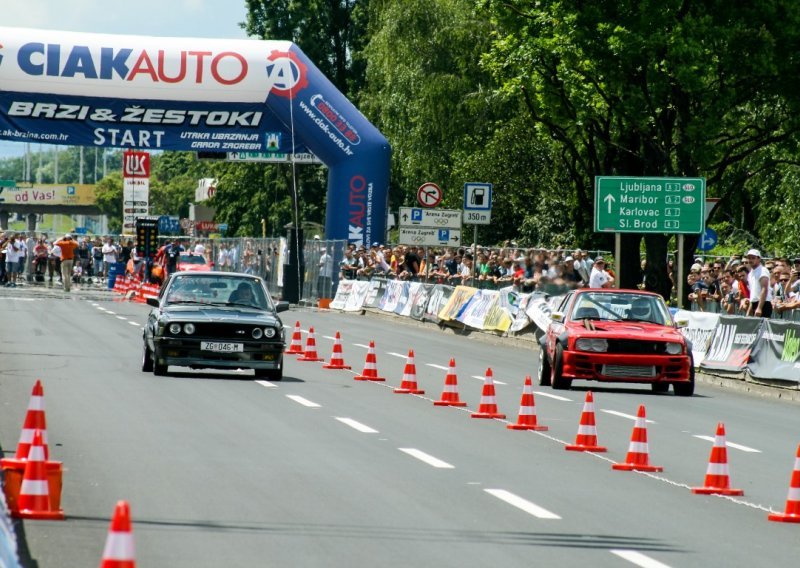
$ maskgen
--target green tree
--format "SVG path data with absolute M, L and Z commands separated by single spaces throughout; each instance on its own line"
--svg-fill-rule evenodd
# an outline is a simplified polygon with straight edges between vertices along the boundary
M 113 234 L 117 234 L 121 233 L 123 212 L 123 182 L 121 172 L 119 171 L 108 175 L 97 183 L 95 190 L 95 195 L 96 203 L 102 215 L 108 215 L 108 225 L 109 231 Z

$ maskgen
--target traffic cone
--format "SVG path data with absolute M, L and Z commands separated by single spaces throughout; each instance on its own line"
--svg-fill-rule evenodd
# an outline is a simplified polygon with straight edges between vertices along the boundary
M 351 366 L 344 364 L 342 346 L 340 333 L 337 330 L 335 337 L 332 354 L 329 362 L 322 367 L 325 369 L 351 369 Z
M 14 517 L 44 520 L 64 520 L 64 514 L 62 510 L 51 510 L 51 502 L 49 494 L 49 487 L 42 435 L 41 430 L 35 430 L 26 463 L 18 501 L 18 510 L 11 512 Z
M 44 451 L 44 459 L 46 462 L 49 458 L 49 451 L 47 443 L 47 435 L 44 397 L 42 384 L 38 379 L 33 387 L 16 452 L 14 460 L 26 460 L 32 443 L 35 430 L 40 430 L 42 434 L 42 444 Z M 0 464 L 7 465 L 7 460 L 0 460 Z
M 381 381 L 385 381 L 385 378 L 378 376 L 374 341 L 370 341 L 368 352 L 366 358 L 365 365 L 361 374 L 354 377 L 355 380 L 366 381 L 364 380 L 377 382 Z
M 439 401 L 434 401 L 433 404 L 437 406 L 446 406 L 463 407 L 468 406 L 466 402 L 460 401 L 459 397 L 455 365 L 455 361 L 452 357 L 449 362 L 449 367 L 446 375 L 444 388 Z
M 644 405 L 640 405 L 633 430 L 625 463 L 618 463 L 612 464 L 612 470 L 633 471 L 658 472 L 663 471 L 663 467 L 649 464 L 649 453 L 647 437 L 645 407 Z
M 111 521 L 101 560 L 100 568 L 135 568 L 135 555 L 129 505 L 127 501 L 119 501 L 116 505 L 113 517 Z
M 578 432 L 574 444 L 565 446 L 565 450 L 572 451 L 606 452 L 607 448 L 598 445 L 593 398 L 592 392 L 588 390 L 580 420 Z
M 706 495 L 711 494 L 715 494 L 737 496 L 745 494 L 742 489 L 731 489 L 730 485 L 724 424 L 720 422 L 718 424 L 715 438 L 711 453 L 703 487 L 695 487 L 691 489 L 692 493 Z
M 784 513 L 772 513 L 767 516 L 770 521 L 796 523 L 800 523 L 800 446 L 798 446 L 794 467 L 790 482 L 790 486 Z
M 498 408 L 496 403 L 495 390 L 493 380 L 493 374 L 491 368 L 487 368 L 484 384 L 478 410 L 477 412 L 470 414 L 472 418 L 499 419 L 503 419 L 507 416 L 498 412 Z
M 507 429 L 516 430 L 523 430 L 546 431 L 550 428 L 546 426 L 538 425 L 535 407 L 535 402 L 532 387 L 531 376 L 526 376 L 521 399 L 517 423 L 507 425 Z
M 297 320 L 292 335 L 290 345 L 284 352 L 286 354 L 303 354 L 304 352 L 302 345 L 302 341 L 300 324 Z
M 403 376 L 401 383 L 400 388 L 394 389 L 393 393 L 406 394 L 423 394 L 426 392 L 418 388 L 416 377 L 416 370 L 414 360 L 414 354 L 413 350 L 409 350 Z
M 306 347 L 302 355 L 296 359 L 297 361 L 316 362 L 325 360 L 317 355 L 316 344 L 314 328 L 310 326 L 307 338 Z

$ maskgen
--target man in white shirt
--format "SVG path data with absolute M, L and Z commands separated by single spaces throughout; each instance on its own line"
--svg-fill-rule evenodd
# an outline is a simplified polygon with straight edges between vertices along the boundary
M 8 281 L 5 286 L 8 287 L 16 287 L 17 276 L 20 271 L 20 264 L 19 260 L 24 257 L 24 243 L 16 235 L 12 235 L 6 244 L 5 253 L 6 257 L 6 270 Z
M 750 302 L 746 315 L 751 316 L 769 318 L 772 313 L 772 292 L 770 284 L 770 274 L 766 267 L 761 264 L 761 253 L 756 249 L 751 249 L 745 254 L 751 269 L 747 277 L 750 294 L 749 298 Z
M 589 288 L 611 288 L 614 284 L 614 279 L 605 269 L 605 262 L 603 257 L 597 257 L 594 262 L 589 281 Z

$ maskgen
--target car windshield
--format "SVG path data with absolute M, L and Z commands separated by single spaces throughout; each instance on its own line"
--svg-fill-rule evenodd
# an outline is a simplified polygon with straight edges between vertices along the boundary
M 180 263 L 191 264 L 206 264 L 206 261 L 204 257 L 200 255 L 192 255 L 186 254 L 188 255 L 180 255 Z
M 670 325 L 671 321 L 667 308 L 659 296 L 620 292 L 588 292 L 578 295 L 570 316 L 572 321 L 585 319 L 619 321 L 637 321 L 648 322 L 663 325 Z
M 263 310 L 274 310 L 271 300 L 265 292 L 261 279 L 250 276 L 236 276 L 223 274 L 205 274 L 177 273 L 165 293 L 164 301 L 167 305 L 186 304 L 194 304 L 251 308 Z

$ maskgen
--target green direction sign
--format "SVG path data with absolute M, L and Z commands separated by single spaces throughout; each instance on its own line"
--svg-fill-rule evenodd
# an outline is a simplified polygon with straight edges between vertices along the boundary
M 634 177 L 612 177 L 596 176 L 595 181 L 595 213 L 594 217 L 595 231 L 600 232 L 659 233 L 674 233 L 697 234 L 704 232 L 705 210 L 705 178 L 656 178 Z

